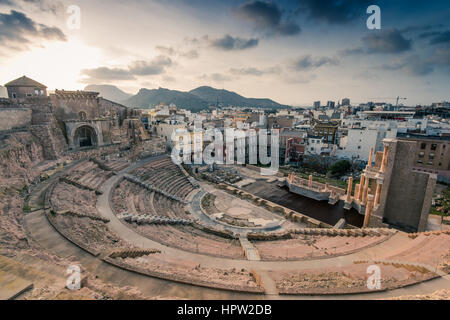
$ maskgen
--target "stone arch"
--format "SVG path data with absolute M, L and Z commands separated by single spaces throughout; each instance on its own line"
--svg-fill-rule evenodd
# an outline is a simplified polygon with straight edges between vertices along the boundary
M 80 125 L 74 130 L 73 137 L 73 141 L 75 148 L 90 147 L 97 146 L 98 144 L 98 136 L 97 132 L 95 128 L 89 125 Z

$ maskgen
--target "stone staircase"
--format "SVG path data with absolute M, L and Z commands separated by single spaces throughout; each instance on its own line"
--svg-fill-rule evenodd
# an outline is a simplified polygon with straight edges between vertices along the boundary
M 255 247 L 253 245 L 247 238 L 245 235 L 241 235 L 239 238 L 240 243 L 243 249 L 248 260 L 253 261 L 259 261 L 261 260 L 259 254 L 259 253 Z

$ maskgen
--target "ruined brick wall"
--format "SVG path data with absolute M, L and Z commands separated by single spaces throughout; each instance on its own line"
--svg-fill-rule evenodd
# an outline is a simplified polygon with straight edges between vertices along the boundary
M 113 155 L 115 154 L 121 157 L 126 157 L 130 154 L 130 150 L 122 150 L 122 146 L 117 145 L 108 146 L 100 147 L 93 149 L 78 151 L 69 151 L 64 154 L 64 156 L 72 160 L 76 160 L 93 158 L 97 158 L 101 159 L 109 155 Z
M 30 131 L 35 138 L 40 142 L 43 147 L 43 152 L 45 159 L 50 160 L 55 160 L 61 157 L 61 156 L 68 148 L 67 142 L 62 130 L 61 129 L 56 120 L 52 115 L 49 119 L 48 123 L 37 125 L 33 125 L 30 127 Z
M 0 130 L 10 130 L 20 128 L 25 128 L 31 125 L 32 115 L 32 110 L 27 108 L 16 108 L 12 109 L 0 108 Z
M 0 136 L 1 143 L 0 148 L 0 185 L 14 185 L 16 181 L 23 185 L 29 183 L 39 173 L 33 172 L 33 166 L 43 161 L 44 157 L 43 147 L 42 146 L 37 139 L 27 132 L 21 132 Z

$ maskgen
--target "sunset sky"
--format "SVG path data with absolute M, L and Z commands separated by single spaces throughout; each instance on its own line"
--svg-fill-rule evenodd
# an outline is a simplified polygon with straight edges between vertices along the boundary
M 281 103 L 293 105 L 309 105 L 316 100 L 339 100 L 348 96 L 354 103 L 380 99 L 395 102 L 384 98 L 406 97 L 408 105 L 425 104 L 450 99 L 450 8 L 448 0 L 421 1 L 311 0 L 283 1 L 145 0 L 74 0 L 68 1 L 0 0 L 0 85 L 24 75 L 47 85 L 51 89 L 81 90 L 88 84 L 112 84 L 133 95 L 141 88 L 151 89 L 161 87 L 177 90 L 190 90 L 202 85 L 231 90 L 248 97 L 266 97 Z M 381 9 L 382 30 L 367 30 L 367 6 L 377 4 Z M 66 10 L 72 5 L 80 7 L 80 30 L 67 27 L 71 16 Z

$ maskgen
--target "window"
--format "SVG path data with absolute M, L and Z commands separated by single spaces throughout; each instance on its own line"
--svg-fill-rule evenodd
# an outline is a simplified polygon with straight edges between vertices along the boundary
M 424 152 L 420 152 L 419 154 L 419 158 L 423 158 L 424 156 Z
M 426 149 L 426 143 L 421 143 L 421 148 L 422 150 Z
M 432 144 L 431 146 L 431 150 L 435 151 L 437 148 L 437 144 Z
M 422 160 L 418 160 L 417 163 L 422 164 L 424 162 Z
M 428 158 L 431 160 L 433 160 L 435 156 L 435 154 L 434 153 L 430 153 Z
M 426 164 L 431 165 L 433 165 L 433 163 L 434 162 L 430 161 Z
M 13 99 L 16 99 L 17 97 L 16 93 L 13 93 L 12 95 Z

